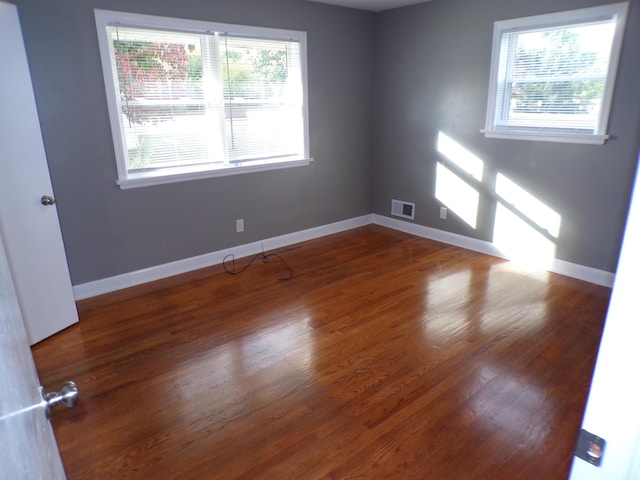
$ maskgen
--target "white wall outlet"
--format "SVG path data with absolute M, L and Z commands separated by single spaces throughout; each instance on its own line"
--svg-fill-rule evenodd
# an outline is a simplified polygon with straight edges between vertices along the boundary
M 237 219 L 236 222 L 236 232 L 244 232 L 244 219 Z
M 446 219 L 447 217 L 447 207 L 440 207 L 440 219 Z

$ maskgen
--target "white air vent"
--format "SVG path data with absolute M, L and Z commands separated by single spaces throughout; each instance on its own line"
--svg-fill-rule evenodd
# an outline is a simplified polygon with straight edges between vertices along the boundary
M 396 200 L 391 200 L 391 214 L 397 216 L 410 219 L 414 219 L 415 204 L 407 202 Z

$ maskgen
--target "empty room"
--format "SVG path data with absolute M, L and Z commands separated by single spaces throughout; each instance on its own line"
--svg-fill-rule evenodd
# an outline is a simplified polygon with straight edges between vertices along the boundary
M 0 0 L 0 151 L 1 383 L 5 396 L 0 402 L 0 468 L 12 478 L 83 479 L 532 479 L 611 480 L 640 478 L 640 388 L 629 378 L 640 359 L 632 340 L 640 334 L 633 308 L 640 202 L 634 192 L 640 134 L 640 7 L 637 1 L 559 0 Z

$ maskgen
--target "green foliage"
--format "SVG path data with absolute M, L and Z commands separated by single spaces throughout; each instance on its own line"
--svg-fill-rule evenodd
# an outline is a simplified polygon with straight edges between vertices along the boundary
M 201 80 L 203 76 L 203 72 L 202 59 L 201 55 L 191 53 L 188 58 L 187 69 L 187 80 L 197 81 Z
M 152 126 L 181 117 L 204 114 L 204 104 L 202 82 L 204 76 L 203 59 L 196 45 L 150 41 L 114 41 L 116 65 L 122 101 L 122 111 L 131 124 L 144 125 L 151 127 L 137 132 L 138 147 L 128 150 L 128 168 L 132 170 L 147 168 L 165 160 L 158 152 L 178 150 L 193 157 L 198 159 L 206 149 L 206 145 L 191 138 L 190 132 L 175 136 L 158 133 L 142 133 L 158 131 Z M 219 66 L 225 100 L 233 105 L 233 113 L 238 119 L 245 115 L 251 104 L 267 101 L 281 94 L 288 76 L 286 50 L 245 39 L 228 39 L 220 53 L 221 62 Z M 199 99 L 195 102 L 172 102 L 172 100 Z
M 280 92 L 287 78 L 286 52 L 282 50 L 239 48 L 229 48 L 222 54 L 222 75 L 225 98 L 229 99 L 238 98 L 263 98 L 276 95 Z
M 140 169 L 145 167 L 149 165 L 150 162 L 151 148 L 149 137 L 140 135 L 138 138 L 139 144 L 138 148 L 129 150 L 128 154 L 129 160 L 128 169 L 131 170 Z
M 602 97 L 604 86 L 603 81 L 593 80 L 576 81 L 570 78 L 579 75 L 586 75 L 597 73 L 602 69 L 602 65 L 597 65 L 597 53 L 581 51 L 577 34 L 567 30 L 545 32 L 542 36 L 544 41 L 534 46 L 525 47 L 519 44 L 514 69 L 514 81 L 511 94 L 513 110 L 520 113 L 556 113 L 579 114 L 588 113 L 594 104 Z M 527 82 L 518 82 L 517 78 L 528 79 Z M 541 81 L 534 81 L 537 77 Z
M 275 85 L 283 85 L 287 78 L 286 52 L 283 50 L 271 50 L 263 49 L 256 52 L 252 59 L 255 74 L 262 82 Z

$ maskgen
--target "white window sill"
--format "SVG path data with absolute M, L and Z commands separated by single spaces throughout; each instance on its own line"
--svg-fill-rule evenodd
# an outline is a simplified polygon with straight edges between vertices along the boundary
M 555 133 L 549 132 L 533 132 L 519 131 L 513 130 L 511 131 L 499 130 L 500 131 L 483 129 L 480 131 L 488 138 L 502 139 L 523 140 L 548 142 L 580 144 L 603 145 L 609 139 L 609 135 L 585 134 Z
M 234 165 L 213 169 L 190 171 L 183 169 L 173 168 L 172 173 L 168 171 L 147 172 L 140 174 L 134 174 L 125 179 L 118 180 L 117 183 L 121 189 L 127 189 L 180 182 L 194 180 L 226 176 L 249 173 L 296 167 L 309 165 L 313 160 L 313 158 L 303 158 L 303 159 L 264 163 L 257 163 L 246 165 Z

